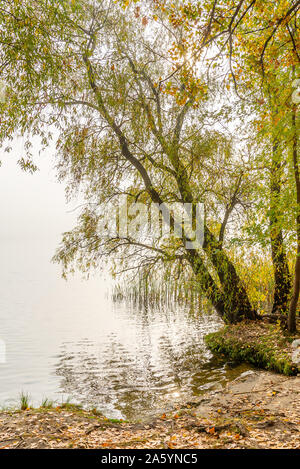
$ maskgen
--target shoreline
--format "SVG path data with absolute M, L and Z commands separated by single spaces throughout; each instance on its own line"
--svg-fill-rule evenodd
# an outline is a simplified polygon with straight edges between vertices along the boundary
M 139 422 L 109 419 L 95 411 L 87 411 L 71 404 L 67 404 L 53 408 L 43 408 L 23 410 L 0 411 L 0 449 L 25 448 L 61 448 L 152 449 L 191 449 L 288 448 L 300 448 L 300 376 L 289 377 L 264 371 L 257 370 L 244 372 L 240 377 L 226 385 L 224 389 L 209 392 L 192 401 L 182 405 L 175 411 Z

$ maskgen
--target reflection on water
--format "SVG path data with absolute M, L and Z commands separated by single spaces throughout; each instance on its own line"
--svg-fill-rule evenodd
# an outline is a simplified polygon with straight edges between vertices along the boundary
M 110 417 L 138 417 L 157 412 L 179 401 L 185 401 L 206 390 L 216 387 L 244 371 L 241 367 L 233 369 L 214 359 L 204 345 L 203 338 L 205 334 L 218 328 L 221 324 L 216 316 L 192 312 L 181 305 L 146 309 L 126 303 L 113 303 L 106 294 L 107 288 L 105 277 L 91 279 L 87 283 L 75 277 L 66 283 L 60 277 L 58 268 L 48 262 L 56 244 L 56 240 L 52 246 L 36 243 L 27 245 L 10 242 L 0 246 L 1 267 L 0 272 L 0 338 L 6 345 L 6 362 L 0 365 L 0 404 L 7 406 L 15 403 L 21 391 L 28 392 L 34 405 L 39 405 L 44 397 L 60 401 L 69 397 L 74 401 L 96 407 Z
M 192 314 L 186 308 L 180 307 L 154 309 L 149 311 L 141 310 L 133 305 L 123 303 L 113 306 L 109 314 L 115 316 L 119 325 L 117 329 L 104 336 L 100 334 L 97 342 L 86 339 L 73 343 L 65 343 L 61 345 L 56 366 L 56 374 L 62 377 L 60 384 L 61 390 L 81 402 L 100 408 L 108 415 L 116 417 L 140 417 L 158 412 L 179 402 L 190 399 L 194 395 L 198 395 L 208 389 L 213 389 L 241 373 L 240 367 L 234 371 L 227 365 L 213 359 L 203 342 L 204 335 L 218 328 L 220 323 L 216 315 Z

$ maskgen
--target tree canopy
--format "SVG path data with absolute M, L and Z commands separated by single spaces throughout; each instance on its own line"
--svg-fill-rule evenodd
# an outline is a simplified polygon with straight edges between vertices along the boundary
M 241 276 L 240 257 L 245 264 L 261 248 L 271 248 L 275 282 L 275 309 L 286 312 L 291 293 L 291 276 L 287 255 L 300 248 L 300 184 L 298 193 L 298 150 L 296 105 L 293 100 L 299 60 L 297 14 L 300 2 L 283 0 L 279 2 L 235 1 L 164 2 L 157 0 L 142 2 L 95 0 L 23 0 L 7 0 L 0 7 L 0 52 L 1 80 L 5 85 L 5 97 L 0 102 L 0 141 L 7 147 L 7 141 L 18 131 L 27 137 L 26 152 L 19 161 L 23 168 L 34 171 L 37 163 L 32 153 L 32 136 L 38 135 L 45 147 L 54 138 L 56 142 L 58 175 L 67 184 L 69 196 L 81 189 L 87 202 L 73 231 L 64 234 L 62 244 L 56 255 L 66 272 L 78 267 L 85 271 L 98 266 L 103 259 L 113 256 L 121 271 L 134 268 L 151 270 L 168 265 L 190 271 L 201 293 L 207 297 L 223 319 L 231 322 L 258 317 L 257 305 L 252 304 L 248 288 Z M 159 236 L 146 243 L 127 236 L 102 237 L 100 233 L 104 213 L 99 209 L 120 196 L 125 194 L 130 203 L 203 203 L 205 208 L 203 247 L 186 249 L 184 241 L 172 236 Z M 296 284 L 293 299 L 298 301 Z

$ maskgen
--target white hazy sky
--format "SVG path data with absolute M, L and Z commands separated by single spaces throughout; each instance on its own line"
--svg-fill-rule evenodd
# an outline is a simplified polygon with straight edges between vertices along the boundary
M 50 238 L 59 241 L 62 232 L 66 231 L 74 225 L 77 215 L 71 210 L 77 206 L 76 202 L 67 205 L 65 200 L 64 185 L 57 182 L 54 167 L 54 160 L 55 149 L 51 147 L 39 156 L 39 144 L 36 145 L 36 156 L 35 160 L 40 170 L 33 174 L 23 172 L 17 163 L 18 158 L 22 155 L 22 148 L 24 143 L 22 138 L 16 138 L 11 144 L 12 150 L 9 154 L 0 149 L 0 159 L 2 163 L 0 170 L 0 241 L 11 239 L 19 240 L 24 239 L 41 240 Z

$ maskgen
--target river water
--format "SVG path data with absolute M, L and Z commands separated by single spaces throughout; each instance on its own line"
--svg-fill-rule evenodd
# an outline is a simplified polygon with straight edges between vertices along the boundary
M 32 404 L 39 405 L 45 397 L 60 402 L 69 399 L 74 402 L 96 407 L 109 417 L 122 418 L 141 417 L 158 412 L 180 402 L 189 400 L 209 389 L 214 389 L 239 375 L 245 367 L 233 367 L 216 360 L 204 345 L 203 338 L 208 332 L 217 330 L 221 323 L 214 314 L 191 311 L 187 307 L 176 305 L 161 306 L 152 308 L 121 302 L 117 303 L 111 300 L 109 276 L 102 274 L 85 281 L 78 277 L 70 278 L 68 282 L 60 278 L 59 267 L 49 263 L 55 247 L 54 242 L 9 239 L 1 243 L 0 298 L 0 339 L 6 347 L 6 352 L 0 364 L 0 405 L 5 406 L 15 406 L 21 392 L 29 393 Z
M 59 402 L 67 400 L 98 408 L 109 417 L 122 418 L 141 417 L 159 412 L 180 402 L 189 400 L 207 390 L 216 388 L 239 375 L 245 368 L 231 366 L 214 359 L 203 343 L 203 337 L 209 332 L 218 329 L 221 323 L 215 315 L 177 305 L 161 305 L 153 309 L 121 302 L 115 303 L 111 300 L 109 276 L 104 272 L 84 282 L 78 275 L 65 282 L 61 277 L 60 267 L 49 262 L 61 238 L 62 232 L 74 226 L 76 215 L 65 203 L 64 187 L 56 182 L 53 169 L 47 158 L 39 160 L 39 172 L 34 175 L 26 175 L 18 171 L 15 159 L 0 154 L 4 164 L 0 169 L 0 406 L 16 406 L 21 392 L 29 394 L 33 405 L 40 405 L 44 397 Z M 19 157 L 22 147 L 22 140 L 16 140 L 13 145 L 15 156 Z

